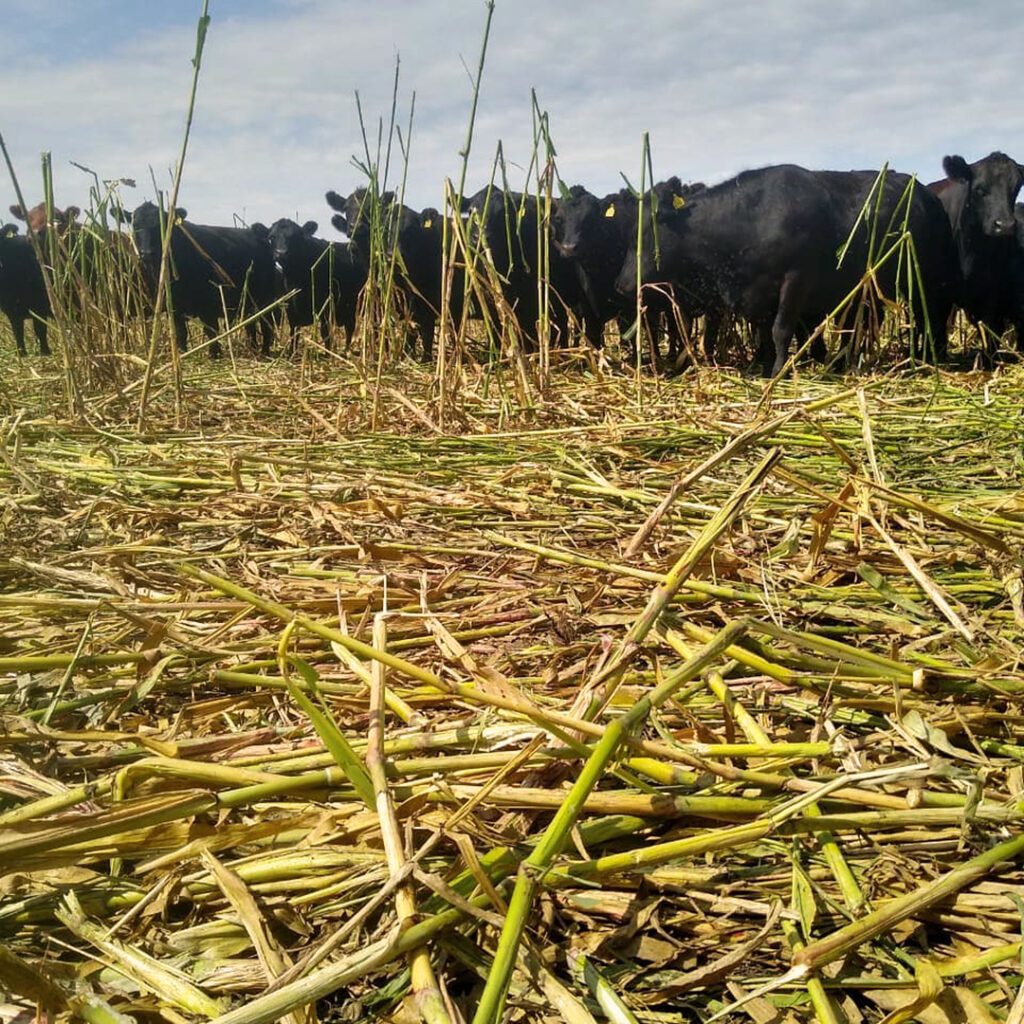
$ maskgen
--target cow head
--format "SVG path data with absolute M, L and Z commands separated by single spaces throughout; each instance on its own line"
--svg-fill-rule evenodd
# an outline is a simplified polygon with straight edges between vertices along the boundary
M 612 227 L 603 217 L 601 201 L 580 185 L 574 185 L 553 210 L 551 220 L 553 242 L 564 257 L 572 258 L 585 253 L 592 245 L 599 244 Z
M 9 207 L 10 211 L 16 218 L 25 222 L 29 231 L 35 234 L 41 234 L 51 227 L 59 234 L 64 234 L 69 227 L 75 222 L 81 211 L 77 206 L 68 206 L 63 210 L 52 206 L 50 219 L 48 221 L 46 203 L 41 203 L 26 211 L 22 205 L 14 204 Z
M 994 152 L 988 156 L 971 164 L 967 163 L 961 155 L 945 156 L 943 166 L 949 180 L 963 188 L 965 199 L 965 212 L 971 222 L 982 234 L 992 237 L 1003 237 L 1015 234 L 1014 203 L 1024 181 L 1024 169 L 1006 154 Z
M 390 236 L 392 230 L 389 214 L 395 198 L 393 191 L 388 191 L 376 198 L 368 189 L 360 187 L 346 197 L 332 191 L 327 192 L 325 197 L 329 206 L 344 217 L 344 226 L 340 225 L 337 218 L 332 218 L 332 224 L 340 231 L 347 235 L 359 251 L 365 255 L 369 254 L 372 242 L 372 227 L 374 220 L 374 210 L 376 205 L 379 222 Z
M 536 254 L 537 220 L 534 197 L 488 185 L 462 202 L 461 211 L 468 214 L 468 234 L 470 245 L 478 251 L 486 251 L 493 266 L 500 276 L 507 277 L 514 271 L 528 272 Z
M 685 185 L 675 175 L 665 181 L 658 183 L 640 200 L 633 197 L 632 201 L 637 207 L 637 215 L 643 214 L 642 248 L 639 263 L 640 279 L 643 284 L 669 284 L 675 279 L 682 248 L 681 244 L 690 210 L 690 202 L 704 187 Z M 628 241 L 626 255 L 616 282 L 616 289 L 620 294 L 628 296 L 636 293 L 638 266 L 636 236 L 636 221 L 634 217 Z M 627 201 L 624 196 L 620 202 L 627 208 Z
M 267 231 L 267 237 L 272 248 L 275 262 L 282 270 L 286 270 L 298 261 L 302 260 L 307 249 L 307 241 L 314 236 L 318 227 L 317 222 L 310 220 L 301 226 L 291 219 L 283 218 L 276 221 Z
M 132 231 L 141 264 L 147 272 L 154 273 L 159 266 L 162 249 L 161 214 L 160 208 L 150 201 L 146 201 L 136 208 L 132 215 Z M 176 221 L 183 221 L 187 216 L 187 210 L 179 207 L 172 212 Z
M 6 239 L 14 237 L 18 235 L 19 229 L 17 224 L 9 223 L 0 227 L 0 239 Z

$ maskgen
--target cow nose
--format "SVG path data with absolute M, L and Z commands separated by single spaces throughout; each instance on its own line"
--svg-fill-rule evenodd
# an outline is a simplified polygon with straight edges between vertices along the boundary
M 998 235 L 1005 235 L 1015 233 L 1016 222 L 1013 219 L 1007 220 L 998 219 L 994 221 L 994 232 Z

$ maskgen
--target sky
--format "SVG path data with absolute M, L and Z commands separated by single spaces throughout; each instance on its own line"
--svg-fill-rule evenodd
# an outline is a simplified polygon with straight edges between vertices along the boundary
M 975 160 L 998 148 L 1024 162 L 1024 107 L 1019 98 L 1023 33 L 1017 6 L 1006 0 L 900 0 L 495 0 L 466 179 L 467 195 L 489 182 L 500 145 L 511 185 L 522 187 L 533 153 L 534 106 L 546 113 L 560 177 L 569 185 L 580 183 L 599 195 L 640 180 L 646 132 L 655 181 L 672 175 L 713 184 L 749 168 L 790 161 L 814 169 L 891 168 L 936 180 L 947 152 Z M 446 177 L 458 185 L 487 13 L 483 0 L 213 0 L 179 202 L 198 223 L 271 222 L 280 217 L 319 221 L 322 236 L 336 237 L 323 195 L 328 188 L 346 194 L 367 181 L 353 161 L 366 162 L 357 95 L 372 159 L 376 157 L 379 124 L 388 125 L 397 68 L 397 120 L 408 152 L 404 195 L 410 207 L 442 206 Z M 183 138 L 201 0 L 2 0 L 4 23 L 0 39 L 0 131 L 29 206 L 42 198 L 40 153 L 51 153 L 57 205 L 87 206 L 92 179 L 73 163 L 90 168 L 102 179 L 131 178 L 137 187 L 118 186 L 128 209 L 169 186 Z M 404 167 L 396 139 L 386 184 L 400 192 Z M 16 197 L 10 177 L 0 165 L 0 212 Z

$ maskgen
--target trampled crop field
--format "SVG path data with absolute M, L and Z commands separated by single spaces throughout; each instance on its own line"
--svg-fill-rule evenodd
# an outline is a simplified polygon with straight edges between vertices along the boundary
M 805 1021 L 839 1006 L 846 1020 L 876 1020 L 914 998 L 932 1002 L 920 1020 L 1002 1020 L 1020 983 L 1024 638 L 1024 370 L 827 377 L 805 372 L 775 384 L 708 367 L 668 380 L 582 362 L 540 376 L 465 369 L 442 403 L 433 371 L 404 362 L 377 377 L 350 363 L 185 359 L 180 392 L 156 383 L 141 430 L 132 388 L 90 401 L 71 419 L 59 361 L 4 355 L 0 401 L 0 833 L 0 972 L 18 1001 L 2 1011 L 13 1020 L 34 1002 L 89 1018 L 244 1021 L 339 1019 L 406 1020 L 442 1004 L 471 1019 L 495 957 L 511 959 L 510 1020 L 613 1019 L 695 1022 L 772 982 L 730 1020 Z

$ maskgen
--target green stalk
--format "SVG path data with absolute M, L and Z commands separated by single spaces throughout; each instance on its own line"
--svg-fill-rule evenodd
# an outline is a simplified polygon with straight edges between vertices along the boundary
M 70 891 L 65 897 L 65 907 L 55 911 L 55 916 L 77 937 L 95 947 L 123 975 L 157 998 L 161 1004 L 177 1007 L 191 1015 L 207 1018 L 215 1018 L 222 1012 L 223 1006 L 185 978 L 183 973 L 167 966 L 136 948 L 110 937 L 105 929 L 87 920 L 74 892 Z
M 662 683 L 656 690 L 640 699 L 623 715 L 611 722 L 534 850 L 521 866 L 492 968 L 473 1019 L 475 1024 L 498 1024 L 536 889 L 567 840 L 569 833 L 582 810 L 587 797 L 600 780 L 608 764 L 626 737 L 634 732 L 652 710 L 658 708 L 684 684 L 695 677 L 720 656 L 725 649 L 749 627 L 747 620 L 739 620 L 723 628 L 709 645 Z
M 792 960 L 793 967 L 805 973 L 819 969 L 889 930 L 908 918 L 923 912 L 937 903 L 978 881 L 996 866 L 1015 859 L 1024 853 L 1024 833 L 989 849 L 954 869 L 911 892 L 891 900 L 864 917 L 854 921 L 830 935 L 794 953 Z
M 216 798 L 209 794 L 189 791 L 180 794 L 148 798 L 116 804 L 113 809 L 87 815 L 70 815 L 41 830 L 34 830 L 29 826 L 24 835 L 8 837 L 0 850 L 0 873 L 18 869 L 27 857 L 43 852 L 59 851 L 70 844 L 78 845 L 102 838 L 120 835 L 130 830 L 142 829 L 165 822 L 186 819 L 209 811 L 216 806 Z
M 71 666 L 83 668 L 114 666 L 143 663 L 149 659 L 150 652 L 127 652 L 92 655 L 80 655 L 76 653 L 69 654 L 41 655 L 24 655 L 0 657 L 0 674 L 11 673 L 33 673 L 59 669 L 66 669 Z
M 369 777 L 344 735 L 328 712 L 323 711 L 297 686 L 293 684 L 287 671 L 287 663 L 291 660 L 305 678 L 308 686 L 315 692 L 315 673 L 308 665 L 281 652 L 281 668 L 291 697 L 307 716 L 327 750 L 368 808 L 374 808 L 374 789 Z M 273 785 L 280 780 L 276 779 L 268 783 Z M 283 642 L 287 637 L 287 628 Z
M 436 674 L 356 639 L 306 616 L 295 613 L 283 605 L 260 596 L 241 586 L 186 563 L 179 563 L 178 568 L 184 574 L 193 577 L 222 592 L 245 602 L 265 613 L 276 617 L 286 624 L 293 621 L 302 628 L 332 643 L 336 643 L 362 658 L 383 663 L 409 677 L 444 691 L 448 689 Z
M 849 866 L 831 832 L 823 830 L 817 834 L 827 862 L 842 891 L 847 906 L 852 910 L 858 910 L 864 902 L 864 897 Z M 754 718 L 736 698 L 717 672 L 708 673 L 708 686 L 731 716 L 735 718 L 749 739 L 756 743 L 769 744 L 769 739 Z M 820 814 L 816 803 L 811 803 L 804 812 L 806 818 L 814 818 Z
M 722 507 L 707 524 L 696 539 L 676 562 L 660 584 L 653 590 L 643 611 L 633 624 L 606 665 L 588 684 L 593 688 L 600 683 L 606 683 L 603 698 L 593 704 L 584 717 L 593 720 L 609 705 L 620 683 L 627 664 L 701 559 L 711 550 L 718 539 L 732 524 L 750 498 L 781 456 L 781 449 L 770 450 L 741 483 Z
M 806 979 L 806 987 L 819 1024 L 844 1024 L 846 1019 L 835 1005 L 822 980 L 815 975 Z M 780 924 L 787 942 L 794 953 L 802 951 L 805 947 L 796 922 L 782 917 Z
M 388 868 L 393 878 L 401 874 L 407 862 L 407 858 L 400 825 L 388 785 L 384 749 L 385 725 L 385 707 L 384 692 L 387 685 L 386 665 L 376 660 L 373 664 L 370 694 L 369 721 L 365 761 L 371 784 L 371 807 L 375 807 Z M 450 1024 L 450 1018 L 445 1007 L 427 948 L 421 947 L 411 951 L 408 958 L 412 982 L 413 1001 L 422 1019 L 429 1024 Z M 395 908 L 400 923 L 403 927 L 417 919 L 417 907 L 413 887 L 407 883 L 396 889 Z M 383 613 L 374 618 L 373 637 L 375 649 L 385 650 L 387 646 L 387 620 Z

